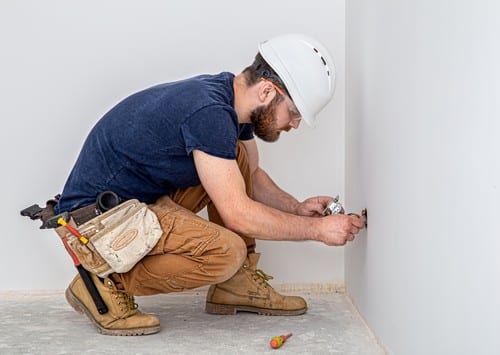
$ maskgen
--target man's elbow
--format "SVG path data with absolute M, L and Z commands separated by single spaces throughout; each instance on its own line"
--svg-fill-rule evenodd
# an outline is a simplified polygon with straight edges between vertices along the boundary
M 249 223 L 247 214 L 244 211 L 246 210 L 240 206 L 239 208 L 235 207 L 230 209 L 226 211 L 221 211 L 220 216 L 226 228 L 238 234 L 245 234 L 249 232 L 250 223 Z
M 244 220 L 241 216 L 238 216 L 234 214 L 230 214 L 232 215 L 225 217 L 224 220 L 225 227 L 234 232 L 240 234 L 244 234 L 247 230 Z

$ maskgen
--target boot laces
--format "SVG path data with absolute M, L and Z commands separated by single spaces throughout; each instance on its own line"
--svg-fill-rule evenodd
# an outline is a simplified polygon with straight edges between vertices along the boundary
M 128 312 L 131 312 L 137 309 L 138 309 L 138 305 L 139 304 L 135 303 L 135 299 L 134 296 L 130 296 L 129 294 L 122 290 L 116 289 L 118 290 L 113 291 L 114 298 L 118 300 L 118 305 L 120 305 L 122 311 L 125 310 Z
M 255 279 L 256 280 L 266 285 L 270 286 L 268 282 L 269 281 L 273 279 L 273 276 L 266 274 L 263 270 L 259 269 L 256 269 L 254 273 Z

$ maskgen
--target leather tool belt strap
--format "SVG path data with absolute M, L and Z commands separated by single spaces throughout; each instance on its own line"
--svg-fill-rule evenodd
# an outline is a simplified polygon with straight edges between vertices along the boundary
M 81 208 L 80 208 L 70 212 L 70 215 L 73 219 L 77 226 L 79 226 L 83 224 L 101 214 L 99 210 L 97 208 L 95 203 L 92 204 Z
M 42 221 L 41 229 L 57 228 L 60 225 L 56 222 L 61 215 L 56 215 L 54 208 L 60 198 L 58 194 L 54 199 L 48 200 L 45 207 L 43 208 L 36 204 L 29 207 L 21 211 L 21 215 L 30 217 L 33 221 L 39 219 Z M 92 204 L 75 210 L 68 213 L 72 218 L 77 226 L 81 225 L 101 214 L 97 208 L 95 203 Z

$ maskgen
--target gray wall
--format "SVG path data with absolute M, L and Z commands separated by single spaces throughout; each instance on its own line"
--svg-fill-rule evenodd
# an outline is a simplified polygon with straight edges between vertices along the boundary
M 500 354 L 498 328 L 500 321 L 500 227 L 498 223 L 500 194 L 500 122 L 499 85 L 500 41 L 499 3 L 492 1 L 375 1 L 351 0 L 346 3 L 346 64 L 346 197 L 350 206 L 369 209 L 369 228 L 346 251 L 346 281 L 348 292 L 368 323 L 391 354 Z
M 253 60 L 259 42 L 275 35 L 288 32 L 304 32 L 316 37 L 329 47 L 336 61 L 338 73 L 336 97 L 324 112 L 316 130 L 302 125 L 299 131 L 284 136 L 277 144 L 261 144 L 262 164 L 279 184 L 301 199 L 317 194 L 344 194 L 344 1 L 269 1 L 259 0 L 250 2 L 186 0 L 180 1 L 144 0 L 72 1 L 2 0 L 0 4 L 0 116 L 3 124 L 0 134 L 2 171 L 1 180 L 2 203 L 0 209 L 3 226 L 0 253 L 0 290 L 63 289 L 76 271 L 54 232 L 38 230 L 38 224 L 19 216 L 19 210 L 33 203 L 43 203 L 61 190 L 87 133 L 99 118 L 119 100 L 136 91 L 155 84 L 200 73 L 212 73 L 227 70 L 238 73 Z M 343 283 L 343 250 L 312 243 L 266 243 L 260 244 L 258 250 L 263 252 L 261 267 L 275 276 L 277 283 Z

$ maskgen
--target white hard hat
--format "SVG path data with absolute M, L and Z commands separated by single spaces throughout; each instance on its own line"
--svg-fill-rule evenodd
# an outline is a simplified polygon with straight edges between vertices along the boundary
M 265 60 L 280 77 L 302 117 L 311 127 L 315 124 L 316 116 L 332 98 L 335 87 L 335 68 L 332 58 L 324 46 L 314 39 L 302 34 L 286 34 L 268 40 L 259 44 L 259 52 Z

